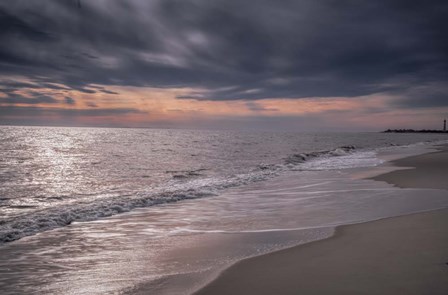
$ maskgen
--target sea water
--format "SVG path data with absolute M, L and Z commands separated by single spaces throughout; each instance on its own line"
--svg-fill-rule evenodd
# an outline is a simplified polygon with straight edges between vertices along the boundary
M 340 133 L 281 133 L 177 130 L 22 127 L 1 127 L 0 188 L 0 235 L 4 244 L 0 249 L 0 289 L 3 294 L 29 293 L 44 294 L 188 294 L 207 282 L 221 270 L 240 259 L 330 236 L 335 226 L 448 206 L 446 191 L 430 190 L 400 189 L 386 183 L 352 178 L 353 170 L 380 166 L 384 161 L 382 155 L 393 157 L 415 154 L 430 150 L 432 144 L 446 140 L 444 135 L 428 134 Z

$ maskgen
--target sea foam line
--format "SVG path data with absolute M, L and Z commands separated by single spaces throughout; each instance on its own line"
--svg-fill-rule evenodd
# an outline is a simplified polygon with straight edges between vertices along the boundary
M 127 195 L 98 199 L 90 203 L 63 205 L 53 208 L 35 212 L 5 220 L 0 223 L 0 243 L 9 242 L 44 231 L 66 226 L 76 221 L 90 221 L 126 212 L 136 208 L 148 207 L 163 204 L 218 195 L 222 190 L 272 178 L 283 171 L 297 170 L 300 165 L 308 161 L 323 158 L 335 158 L 356 153 L 356 148 L 352 146 L 345 146 L 332 150 L 292 155 L 286 158 L 284 164 L 270 165 L 260 165 L 248 173 L 219 178 L 205 178 L 184 180 L 180 181 L 175 179 L 160 187 L 150 188 L 145 192 L 134 195 Z

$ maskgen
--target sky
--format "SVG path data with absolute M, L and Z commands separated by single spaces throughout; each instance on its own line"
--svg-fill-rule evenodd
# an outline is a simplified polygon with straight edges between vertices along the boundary
M 245 129 L 299 131 L 374 131 L 389 128 L 441 128 L 443 119 L 448 116 L 448 40 L 446 36 L 448 5 L 447 0 L 244 0 L 17 0 L 0 2 L 0 124 L 25 125 L 178 128 Z

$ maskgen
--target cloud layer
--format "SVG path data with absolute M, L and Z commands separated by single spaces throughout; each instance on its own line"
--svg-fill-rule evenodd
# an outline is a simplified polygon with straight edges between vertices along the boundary
M 448 2 L 441 0 L 416 1 L 412 0 L 321 0 L 244 1 L 234 0 L 115 0 L 76 1 L 72 0 L 17 0 L 0 3 L 0 83 L 1 103 L 14 104 L 60 103 L 70 107 L 76 105 L 76 100 L 66 95 L 57 100 L 38 91 L 76 91 L 86 94 L 120 94 L 110 88 L 120 86 L 199 89 L 177 98 L 211 101 L 256 100 L 270 98 L 357 97 L 375 94 L 387 94 L 398 98 L 391 105 L 395 107 L 420 108 L 448 106 L 446 79 L 448 75 L 448 42 L 445 29 L 448 25 Z M 260 110 L 260 105 L 249 102 L 248 109 Z M 93 101 L 89 103 L 92 107 L 97 104 Z

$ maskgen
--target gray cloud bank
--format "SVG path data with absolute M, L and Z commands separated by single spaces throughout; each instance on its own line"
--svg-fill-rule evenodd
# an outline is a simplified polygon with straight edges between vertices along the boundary
M 0 76 L 24 76 L 35 82 L 31 88 L 64 87 L 90 93 L 98 92 L 113 93 L 106 89 L 90 88 L 92 84 L 104 85 L 165 87 L 201 87 L 208 91 L 181 97 L 208 100 L 222 100 L 275 98 L 330 97 L 338 96 L 353 97 L 385 92 L 404 97 L 397 105 L 412 107 L 448 106 L 446 79 L 448 75 L 448 39 L 445 34 L 448 23 L 448 2 L 439 0 L 418 1 L 412 0 L 304 0 L 300 1 L 236 0 L 137 0 L 117 1 L 103 0 L 83 1 L 80 7 L 75 0 L 17 0 L 0 2 Z M 9 82 L 0 86 L 11 99 L 21 100 L 13 91 L 27 85 L 13 85 Z
M 119 116 L 137 114 L 146 114 L 139 110 L 130 108 L 107 108 L 85 109 L 67 109 L 55 107 L 53 108 L 46 107 L 26 106 L 21 107 L 8 105 L 6 106 L 0 107 L 0 124 L 11 125 L 22 125 L 25 123 L 28 125 L 47 125 L 88 126 L 92 126 L 90 121 L 77 120 L 82 117 L 87 117 L 90 119 L 112 116 Z M 99 120 L 94 123 L 95 126 L 114 127 L 119 127 L 124 125 L 110 120 Z

